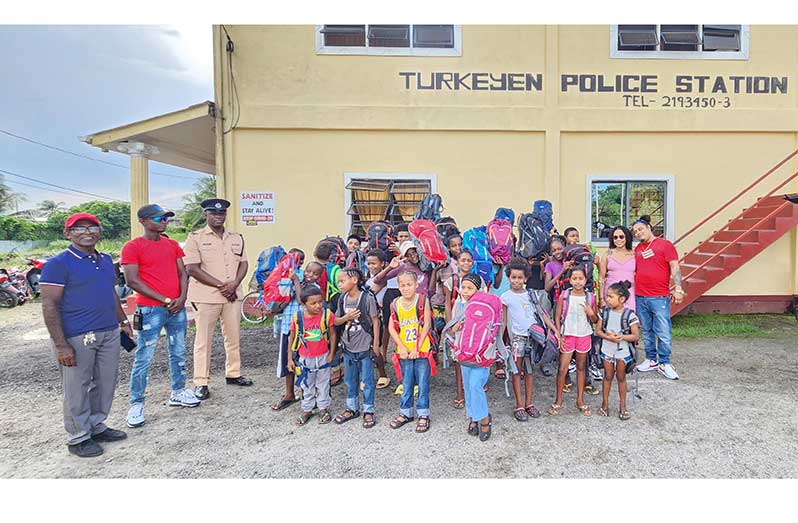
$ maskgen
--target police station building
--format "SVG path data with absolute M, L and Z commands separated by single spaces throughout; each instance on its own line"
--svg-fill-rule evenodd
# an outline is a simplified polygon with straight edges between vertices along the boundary
M 782 195 L 797 192 L 798 159 L 790 156 L 798 147 L 798 112 L 796 94 L 798 26 L 652 25 L 532 26 L 391 25 L 217 26 L 213 28 L 215 100 L 86 137 L 90 145 L 130 154 L 133 208 L 147 201 L 148 159 L 215 174 L 218 195 L 232 201 L 227 226 L 244 234 L 253 267 L 258 251 L 270 245 L 297 246 L 309 253 L 324 235 L 362 232 L 371 220 L 410 221 L 418 203 L 428 191 L 442 194 L 446 214 L 456 218 L 461 230 L 488 222 L 499 205 L 527 213 L 536 199 L 552 201 L 557 229 L 574 226 L 596 246 L 607 245 L 608 226 L 632 223 L 640 214 L 651 214 L 655 232 L 677 243 L 685 276 L 692 273 L 694 282 L 688 288 L 692 311 L 785 311 L 798 291 L 798 215 Z

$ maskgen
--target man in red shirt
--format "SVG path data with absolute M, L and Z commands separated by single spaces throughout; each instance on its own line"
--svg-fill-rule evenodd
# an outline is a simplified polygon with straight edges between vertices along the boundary
M 130 380 L 130 406 L 127 419 L 128 427 L 141 427 L 144 423 L 143 407 L 149 367 L 162 330 L 166 328 L 171 385 L 170 406 L 197 407 L 200 403 L 191 389 L 185 389 L 185 341 L 187 322 L 185 307 L 188 285 L 188 277 L 182 259 L 185 255 L 178 243 L 164 235 L 168 220 L 174 213 L 163 210 L 159 205 L 146 205 L 138 210 L 137 215 L 144 229 L 144 235 L 126 243 L 122 248 L 120 264 L 124 266 L 126 282 L 136 292 L 137 314 L 141 314 L 141 327 Z
M 634 285 L 636 304 L 636 312 L 642 327 L 646 359 L 636 368 L 642 372 L 656 370 L 668 379 L 677 380 L 678 375 L 670 362 L 671 346 L 671 329 L 670 306 L 671 300 L 676 304 L 681 303 L 685 294 L 682 288 L 682 279 L 676 249 L 670 241 L 654 235 L 651 226 L 649 216 L 644 215 L 633 224 L 632 231 L 639 243 L 635 249 L 636 272 Z M 676 285 L 673 293 L 669 292 L 671 277 Z

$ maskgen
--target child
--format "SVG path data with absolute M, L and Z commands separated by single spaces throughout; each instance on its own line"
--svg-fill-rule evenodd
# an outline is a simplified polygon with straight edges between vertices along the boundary
M 384 312 L 385 295 L 388 289 L 386 285 L 380 285 L 375 282 L 375 277 L 385 268 L 387 260 L 386 253 L 380 249 L 374 249 L 369 251 L 366 258 L 369 278 L 365 284 L 375 295 L 380 312 L 381 310 L 380 350 L 374 353 L 379 376 L 376 386 L 377 389 L 387 388 L 390 384 L 390 380 L 387 375 L 385 365 L 387 357 L 387 340 L 389 336 L 387 332 L 387 323 L 390 318 L 390 314 Z
M 613 376 L 617 377 L 619 396 L 619 418 L 626 421 L 631 417 L 626 407 L 627 384 L 626 379 L 626 366 L 634 362 L 633 345 L 639 339 L 639 320 L 633 311 L 624 306 L 630 295 L 629 290 L 632 284 L 628 281 L 621 281 L 609 286 L 606 299 L 607 306 L 602 309 L 597 326 L 597 334 L 602 340 L 600 356 L 603 361 L 604 372 L 602 404 L 599 410 L 599 416 L 608 416 L 608 402 Z
M 469 421 L 467 433 L 473 436 L 479 435 L 481 441 L 486 441 L 490 438 L 492 421 L 489 411 L 485 388 L 490 372 L 489 368 L 466 363 L 462 363 L 458 368 L 461 368 L 465 397 L 465 408 Z M 465 313 L 465 305 L 468 301 L 484 284 L 480 275 L 469 273 L 462 277 L 460 288 L 460 296 L 462 300 L 455 303 L 454 318 L 463 318 Z M 462 326 L 462 321 L 458 321 L 451 329 L 452 334 L 456 333 Z
M 336 424 L 342 424 L 360 415 L 359 403 L 360 383 L 363 382 L 363 428 L 370 428 L 374 427 L 374 402 L 375 388 L 373 367 L 374 363 L 374 354 L 379 351 L 380 325 L 376 299 L 373 293 L 364 289 L 364 277 L 358 268 L 346 268 L 339 275 L 339 288 L 341 292 L 337 309 L 339 314 L 334 320 L 335 326 L 345 326 L 340 338 L 343 355 L 345 371 L 344 376 L 347 388 L 346 409 L 334 419 Z
M 447 322 L 446 305 L 446 297 L 444 287 L 445 282 L 451 279 L 453 274 L 458 270 L 456 261 L 461 251 L 462 245 L 462 239 L 458 234 L 454 234 L 445 239 L 444 242 L 449 251 L 450 259 L 448 263 L 443 262 L 435 266 L 430 277 L 434 283 L 435 287 L 430 299 L 433 311 L 433 324 L 439 335 Z
M 511 344 L 518 372 L 512 376 L 513 390 L 516 404 L 513 414 L 514 418 L 520 422 L 528 421 L 528 417 L 536 418 L 540 417 L 540 413 L 533 403 L 533 388 L 534 382 L 532 358 L 528 337 L 530 326 L 544 322 L 552 332 L 559 332 L 554 324 L 546 317 L 540 318 L 525 286 L 530 273 L 529 263 L 524 259 L 516 257 L 510 261 L 505 271 L 511 287 L 502 294 L 504 330 L 509 323 Z M 520 382 L 523 375 L 524 381 L 524 398 L 522 403 Z
M 301 301 L 306 309 L 297 313 L 292 320 L 289 341 L 297 361 L 295 362 L 293 357 L 288 360 L 288 372 L 294 372 L 296 367 L 302 369 L 298 381 L 303 393 L 300 416 L 296 421 L 296 425 L 305 425 L 313 415 L 313 408 L 318 407 L 320 416 L 319 424 L 328 424 L 332 419 L 329 409 L 331 404 L 330 387 L 330 365 L 334 358 L 336 343 L 336 333 L 333 327 L 335 315 L 324 306 L 320 289 L 314 286 L 308 286 L 301 290 Z
M 549 295 L 550 303 L 556 303 L 565 287 L 561 287 L 560 280 L 563 274 L 574 266 L 573 262 L 565 262 L 563 259 L 564 248 L 566 244 L 566 240 L 561 236 L 552 236 L 549 241 L 548 248 L 550 256 L 544 268 L 544 289 Z
M 577 389 L 577 407 L 584 416 L 592 414 L 590 407 L 584 404 L 585 373 L 587 354 L 591 348 L 593 330 L 591 324 L 597 320 L 595 305 L 595 296 L 592 292 L 584 290 L 587 280 L 583 267 L 574 267 L 571 271 L 570 283 L 571 289 L 564 291 L 557 302 L 555 317 L 557 332 L 561 332 L 563 336 L 560 340 L 560 350 L 561 354 L 557 378 L 556 400 L 547 411 L 552 415 L 557 415 L 562 407 L 562 398 L 565 381 L 572 355 L 576 351 Z
M 418 417 L 415 432 L 420 433 L 426 432 L 430 426 L 429 393 L 429 378 L 432 371 L 429 355 L 431 347 L 429 333 L 432 326 L 431 311 L 428 299 L 417 292 L 419 284 L 416 273 L 411 271 L 404 271 L 397 276 L 401 296 L 392 303 L 392 320 L 389 324 L 389 332 L 397 348 L 397 354 L 401 371 L 403 390 L 401 398 L 400 415 L 390 422 L 391 428 L 396 429 L 413 420 L 414 385 L 418 385 L 418 397 L 415 407 Z M 419 315 L 419 310 L 424 311 Z
M 314 252 L 314 256 L 318 262 L 324 266 L 326 278 L 322 278 L 325 283 L 322 287 L 324 304 L 331 312 L 335 313 L 340 291 L 337 286 L 338 276 L 341 268 L 333 259 L 337 247 L 332 243 L 324 241 L 318 244 Z M 342 382 L 342 370 L 340 357 L 332 363 L 331 380 L 332 387 Z
M 586 289 L 592 292 L 595 292 L 598 283 L 599 279 L 599 275 L 600 257 L 592 244 L 589 241 L 586 245 L 592 254 L 594 258 L 593 279 L 594 289 Z M 566 245 L 579 244 L 580 242 L 580 233 L 575 227 L 567 227 L 564 234 L 566 241 Z
M 347 237 L 346 244 L 348 249 L 350 253 L 361 249 L 361 245 L 362 239 L 356 234 L 352 234 Z

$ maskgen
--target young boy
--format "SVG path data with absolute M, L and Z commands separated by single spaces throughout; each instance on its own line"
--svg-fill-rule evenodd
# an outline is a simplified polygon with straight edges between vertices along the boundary
M 321 288 L 323 295 L 323 300 L 327 308 L 335 314 L 338 301 L 338 296 L 340 293 L 337 282 L 341 267 L 333 261 L 336 247 L 332 243 L 326 242 L 321 242 L 317 246 L 314 252 L 314 256 L 317 262 L 321 264 L 325 269 L 326 278 L 322 278 L 325 283 Z M 340 358 L 338 358 L 332 363 L 331 380 L 332 387 L 342 382 L 342 376 L 343 372 Z
M 380 285 L 375 283 L 375 276 L 385 268 L 387 261 L 386 253 L 380 249 L 373 249 L 368 252 L 366 259 L 369 273 L 369 278 L 366 282 L 365 286 L 374 293 L 376 298 L 378 307 L 381 312 L 380 347 L 380 351 L 375 351 L 375 358 L 379 376 L 376 387 L 378 389 L 387 388 L 390 384 L 390 380 L 387 375 L 385 365 L 387 357 L 387 340 L 389 336 L 387 332 L 387 324 L 390 319 L 390 313 L 384 314 L 384 299 L 387 289 L 386 285 Z
M 540 318 L 526 288 L 526 282 L 530 275 L 529 263 L 523 258 L 515 257 L 508 264 L 505 271 L 511 287 L 502 294 L 504 329 L 509 327 L 511 344 L 518 372 L 512 376 L 513 390 L 516 404 L 513 415 L 518 422 L 527 422 L 529 417 L 536 418 L 540 417 L 540 413 L 533 403 L 533 387 L 534 381 L 532 360 L 528 337 L 530 327 L 534 324 L 540 324 L 544 321 L 548 328 L 556 332 L 556 326 L 545 316 Z M 522 402 L 520 382 L 523 375 L 524 381 L 524 397 Z
M 328 424 L 332 419 L 329 409 L 331 404 L 330 387 L 330 364 L 333 360 L 337 341 L 334 327 L 335 315 L 324 307 L 320 289 L 315 286 L 308 286 L 301 290 L 300 298 L 306 310 L 297 313 L 292 320 L 289 338 L 290 345 L 294 354 L 288 359 L 287 368 L 289 372 L 294 372 L 297 365 L 301 370 L 298 381 L 303 393 L 300 416 L 296 421 L 296 425 L 305 425 L 313 415 L 313 408 L 318 407 L 320 416 L 319 424 Z M 296 364 L 293 356 L 298 356 Z
M 352 234 L 347 237 L 346 243 L 350 253 L 361 249 L 361 245 L 362 241 L 360 237 L 356 234 Z

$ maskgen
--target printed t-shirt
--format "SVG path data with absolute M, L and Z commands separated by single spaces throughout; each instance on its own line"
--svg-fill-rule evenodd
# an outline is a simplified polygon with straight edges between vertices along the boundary
M 396 301 L 396 314 L 399 325 L 399 337 L 402 344 L 407 351 L 410 352 L 415 351 L 418 337 L 423 329 L 423 319 L 419 321 L 417 310 L 417 303 L 420 296 L 417 294 L 412 304 L 409 308 L 405 308 L 402 304 L 403 298 L 399 297 Z M 428 336 L 424 340 L 420 349 L 420 353 L 427 353 L 431 347 Z M 397 345 L 397 353 L 400 349 Z
M 322 312 L 312 317 L 303 316 L 303 324 L 305 344 L 299 343 L 299 355 L 306 358 L 314 358 L 326 354 L 329 350 L 329 331 L 334 327 L 333 323 L 335 318 L 334 314 L 330 311 L 325 332 L 322 333 L 321 328 Z M 291 328 L 291 332 L 296 333 L 297 326 L 296 321 L 292 321 Z M 304 315 L 304 311 L 299 313 Z
M 358 304 L 361 300 L 364 301 L 368 313 L 367 317 L 360 316 L 358 319 L 347 322 L 343 327 L 341 331 L 341 341 L 348 351 L 354 353 L 361 353 L 369 350 L 373 344 L 373 333 L 371 334 L 362 327 L 365 322 L 372 326 L 372 318 L 377 317 L 378 313 L 376 301 L 373 295 L 368 292 L 361 292 L 359 296 L 354 299 L 350 299 L 348 294 L 342 296 L 344 303 L 344 310 L 339 312 L 339 317 L 358 308 Z
M 537 315 L 526 291 L 518 293 L 512 290 L 508 290 L 501 295 L 502 302 L 507 308 L 508 319 L 510 323 L 511 331 L 512 335 L 527 336 L 530 326 L 538 321 Z
M 678 259 L 677 251 L 670 241 L 660 238 L 654 238 L 651 242 L 638 244 L 635 248 L 635 259 L 636 267 L 634 287 L 636 296 L 669 296 L 669 291 L 671 274 L 669 262 Z

